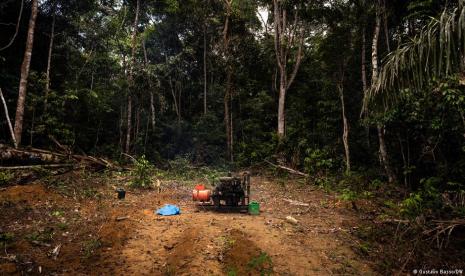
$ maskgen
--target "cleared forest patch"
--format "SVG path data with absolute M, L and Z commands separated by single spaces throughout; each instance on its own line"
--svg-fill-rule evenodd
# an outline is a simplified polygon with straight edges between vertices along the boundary
M 291 182 L 279 185 L 268 179 L 261 177 L 252 177 L 252 198 L 260 202 L 262 211 L 259 216 L 236 213 L 222 213 L 200 210 L 190 201 L 190 187 L 165 180 L 160 194 L 157 190 L 127 190 L 126 199 L 118 200 L 114 191 L 115 185 L 124 185 L 129 179 L 120 175 L 87 175 L 82 172 L 72 172 L 58 177 L 53 181 L 54 185 L 37 181 L 29 185 L 4 187 L 0 192 L 0 212 L 2 240 L 5 250 L 0 261 L 0 271 L 4 274 L 19 275 L 23 273 L 64 274 L 169 275 L 275 275 L 368 274 L 374 274 L 369 263 L 361 259 L 351 248 L 353 242 L 346 236 L 357 223 L 357 218 L 338 203 L 336 197 L 313 189 L 309 186 L 300 186 Z M 181 209 L 181 215 L 169 217 L 156 216 L 153 211 L 166 203 L 177 204 Z M 293 224 L 286 220 L 287 215 L 294 217 L 299 223 Z M 297 201 L 305 204 L 295 205 Z

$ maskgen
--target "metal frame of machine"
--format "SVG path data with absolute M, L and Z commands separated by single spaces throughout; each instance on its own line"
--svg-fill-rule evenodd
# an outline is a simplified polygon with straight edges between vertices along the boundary
M 250 200 L 250 175 L 247 171 L 238 176 L 233 176 L 229 173 L 227 177 L 220 177 L 218 185 L 214 185 L 214 190 L 206 189 L 204 185 L 197 185 L 193 191 L 193 200 L 199 203 L 198 206 L 213 207 L 217 209 L 226 209 L 237 208 L 242 209 L 248 207 Z

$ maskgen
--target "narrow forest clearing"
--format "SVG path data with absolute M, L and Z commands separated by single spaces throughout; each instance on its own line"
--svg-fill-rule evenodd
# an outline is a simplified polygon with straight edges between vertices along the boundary
M 357 216 L 333 195 L 325 193 L 308 185 L 303 186 L 293 182 L 279 183 L 262 176 L 252 177 L 252 199 L 261 203 L 261 212 L 259 216 L 237 213 L 222 213 L 199 210 L 191 200 L 192 187 L 171 181 L 163 181 L 161 194 L 156 190 L 127 190 L 126 200 L 117 200 L 114 187 L 127 181 L 124 177 L 112 176 L 108 182 L 91 176 L 78 181 L 79 173 L 71 172 L 46 185 L 38 180 L 31 185 L 5 187 L 0 190 L 0 210 L 1 230 L 5 246 L 0 259 L 0 273 L 9 275 L 36 274 L 40 272 L 44 275 L 56 274 L 127 275 L 350 275 L 370 275 L 374 273 L 369 262 L 357 254 L 358 243 L 352 233 L 359 223 Z M 155 216 L 154 211 L 166 203 L 177 204 L 181 209 L 181 215 L 168 217 Z M 286 220 L 287 215 L 299 220 L 296 225 Z

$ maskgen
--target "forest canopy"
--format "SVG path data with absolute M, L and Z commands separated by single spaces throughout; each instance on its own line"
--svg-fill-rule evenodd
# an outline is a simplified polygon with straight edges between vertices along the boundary
M 308 172 L 314 169 L 313 158 L 324 158 L 332 171 L 368 171 L 415 188 L 421 179 L 439 176 L 445 183 L 460 181 L 464 175 L 464 96 L 463 92 L 464 14 L 462 1 L 241 1 L 237 0 L 83 1 L 22 1 L 6 0 L 0 6 L 1 26 L 1 86 L 14 130 L 12 136 L 5 116 L 0 123 L 2 143 L 11 143 L 14 135 L 19 145 L 45 148 L 53 146 L 50 136 L 78 151 L 120 159 L 122 153 L 145 156 L 156 163 L 179 157 L 198 164 L 248 166 L 271 158 L 287 166 Z

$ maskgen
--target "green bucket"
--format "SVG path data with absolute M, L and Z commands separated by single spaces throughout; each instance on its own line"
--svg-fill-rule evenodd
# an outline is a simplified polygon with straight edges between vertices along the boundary
M 250 202 L 248 207 L 248 211 L 250 215 L 259 215 L 260 211 L 260 207 L 258 202 L 253 201 L 251 202 Z

